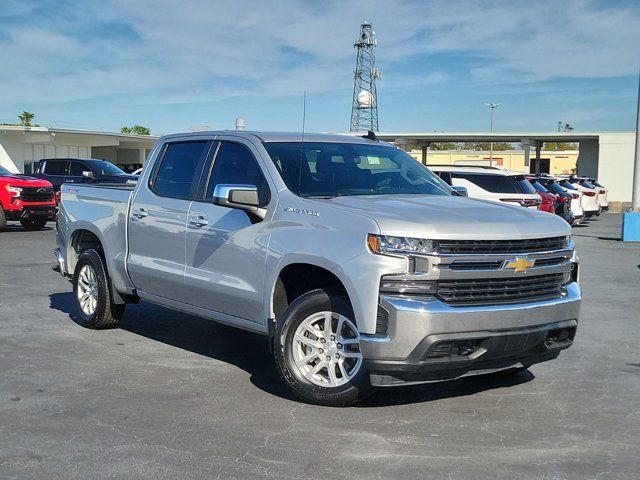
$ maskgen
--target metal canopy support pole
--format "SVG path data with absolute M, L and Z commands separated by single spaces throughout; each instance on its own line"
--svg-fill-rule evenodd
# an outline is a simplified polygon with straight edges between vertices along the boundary
M 536 141 L 535 146 L 535 173 L 540 173 L 541 167 L 541 158 L 540 160 L 542 142 L 540 141 Z
M 421 150 L 421 160 L 422 164 L 426 165 L 427 163 L 427 157 L 428 143 L 424 145 L 422 145 Z
M 639 77 L 638 100 L 636 124 L 636 137 L 634 163 L 633 180 L 632 193 L 632 211 L 636 212 L 640 212 L 640 74 Z
M 528 138 L 524 138 L 521 140 L 521 144 L 524 149 L 524 166 L 528 168 L 530 173 L 531 170 L 530 167 L 530 146 L 532 145 L 532 141 Z
M 639 77 L 638 102 L 636 124 L 636 137 L 634 163 L 632 194 L 632 205 L 631 210 L 627 212 L 623 212 L 622 227 L 622 241 L 640 242 L 640 75 Z

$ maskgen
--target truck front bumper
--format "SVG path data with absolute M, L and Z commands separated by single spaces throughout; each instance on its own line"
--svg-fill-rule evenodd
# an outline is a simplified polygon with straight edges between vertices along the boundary
M 56 209 L 55 205 L 38 205 L 22 204 L 19 209 L 10 209 L 4 210 L 8 220 L 25 220 L 35 218 L 45 218 L 48 220 L 54 220 L 56 213 Z
M 388 315 L 387 335 L 361 335 L 360 349 L 374 385 L 385 386 L 412 383 L 424 383 L 444 380 L 520 367 L 525 367 L 557 357 L 559 352 L 572 344 L 577 326 L 581 296 L 578 284 L 574 282 L 566 286 L 566 296 L 557 299 L 511 305 L 452 307 L 435 298 L 421 299 L 399 296 L 381 295 L 380 306 L 384 315 Z

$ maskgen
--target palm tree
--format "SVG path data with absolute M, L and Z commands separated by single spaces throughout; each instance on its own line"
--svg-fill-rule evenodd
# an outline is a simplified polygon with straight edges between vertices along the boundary
M 20 125 L 28 127 L 32 126 L 31 122 L 35 116 L 34 114 L 26 111 L 24 111 L 21 115 L 17 115 L 20 121 Z

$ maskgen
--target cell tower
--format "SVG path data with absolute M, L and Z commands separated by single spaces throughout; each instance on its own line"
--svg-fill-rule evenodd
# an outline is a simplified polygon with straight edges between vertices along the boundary
M 381 72 L 375 66 L 375 58 L 374 47 L 378 44 L 371 23 L 364 21 L 361 25 L 360 34 L 354 45 L 357 50 L 357 59 L 354 74 L 354 85 L 350 126 L 350 130 L 355 132 L 378 131 L 378 120 L 377 99 L 376 80 L 381 78 Z

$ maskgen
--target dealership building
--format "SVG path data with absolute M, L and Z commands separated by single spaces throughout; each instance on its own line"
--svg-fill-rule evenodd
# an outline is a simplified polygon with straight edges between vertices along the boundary
M 132 171 L 141 166 L 152 147 L 157 137 L 104 132 L 37 127 L 9 126 L 0 126 L 0 165 L 15 173 L 32 173 L 34 163 L 43 158 L 94 158 L 103 159 L 113 163 L 128 171 Z
M 631 204 L 635 140 L 635 132 L 594 132 L 588 133 L 566 132 L 538 133 L 530 132 L 500 133 L 474 132 L 452 133 L 440 132 L 414 133 L 406 132 L 390 133 L 377 133 L 378 138 L 403 146 L 419 161 L 425 164 L 471 164 L 486 165 L 490 163 L 515 171 L 560 174 L 576 173 L 581 176 L 595 177 L 609 189 L 608 198 L 613 211 L 619 211 Z M 0 165 L 15 173 L 31 173 L 35 162 L 43 158 L 97 158 L 109 161 L 129 172 L 141 167 L 158 137 L 105 132 L 35 127 L 11 126 L 0 126 Z M 469 142 L 495 142 L 519 144 L 523 150 L 486 152 L 470 151 L 446 151 L 429 149 L 430 144 L 447 142 L 456 143 Z M 550 143 L 570 143 L 576 146 L 576 150 L 556 151 L 544 151 L 544 145 Z

